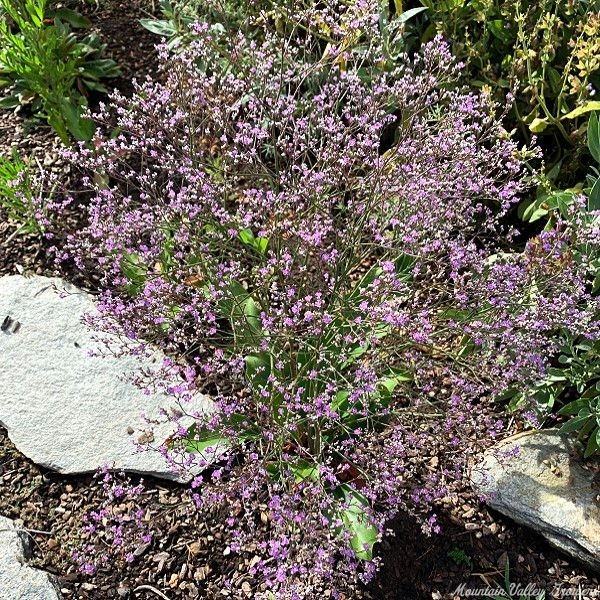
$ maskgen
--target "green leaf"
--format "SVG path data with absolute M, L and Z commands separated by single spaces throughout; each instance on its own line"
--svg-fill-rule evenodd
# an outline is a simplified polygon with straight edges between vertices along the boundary
M 95 132 L 95 124 L 90 118 L 82 117 L 83 107 L 72 103 L 68 99 L 64 98 L 61 102 L 61 109 L 67 128 L 71 134 L 76 140 L 87 142 L 91 140 Z
M 563 160 L 563 159 L 559 160 L 558 160 L 546 174 L 546 176 L 550 181 L 554 181 L 558 176 L 560 173 L 561 168 Z
M 404 372 L 397 369 L 392 369 L 392 373 L 378 382 L 378 385 L 384 388 L 385 392 L 392 394 L 398 385 L 403 382 L 408 382 L 413 380 L 412 376 Z
M 178 29 L 170 21 L 149 19 L 140 19 L 139 21 L 142 26 L 149 31 L 158 35 L 168 38 L 178 33 Z
M 597 178 L 595 182 L 590 191 L 588 199 L 588 210 L 593 211 L 600 210 L 600 178 Z
M 204 427 L 198 430 L 196 422 L 187 428 L 187 434 L 183 439 L 185 451 L 194 454 L 201 454 L 206 459 L 211 458 L 215 458 L 220 454 L 219 450 L 223 450 L 230 446 L 230 442 L 215 432 L 209 430 Z M 214 452 L 205 453 L 210 448 L 214 448 Z M 172 446 L 173 442 L 168 442 L 167 445 Z
M 590 152 L 596 161 L 596 162 L 600 164 L 600 121 L 596 112 L 593 112 L 590 116 L 587 129 L 587 144 Z
M 339 412 L 344 413 L 348 406 L 348 402 L 349 392 L 345 390 L 337 392 L 333 401 L 331 405 L 332 410 Z
M 530 223 L 532 223 L 542 218 L 546 217 L 549 213 L 548 209 L 541 208 L 537 208 L 530 212 L 526 211 L 527 217 L 523 219 Z
M 93 77 L 98 78 L 110 78 L 118 76 L 121 72 L 120 68 L 114 60 L 104 58 L 106 59 L 101 59 L 87 60 L 83 66 L 83 70 L 82 77 L 85 78 Z
M 584 452 L 584 458 L 587 458 L 596 453 L 600 448 L 600 428 L 596 427 L 594 432 L 592 432 L 590 436 Z
M 579 399 L 569 403 L 563 407 L 558 411 L 558 414 L 563 415 L 573 415 L 578 414 L 580 410 L 588 404 L 588 401 L 584 399 Z
M 571 419 L 561 426 L 558 433 L 565 434 L 577 431 L 584 428 L 586 424 L 589 419 L 589 415 L 585 416 L 578 416 Z
M 53 19 L 57 18 L 67 23 L 75 28 L 87 28 L 91 27 L 92 23 L 88 18 L 73 10 L 64 7 L 47 11 L 46 16 Z
M 341 364 L 340 369 L 343 370 L 354 363 L 360 357 L 367 352 L 368 346 L 355 345 L 349 353 L 346 361 Z
M 147 275 L 147 268 L 142 262 L 139 256 L 133 253 L 125 252 L 124 251 L 121 263 L 121 270 L 130 282 L 126 287 L 127 292 L 132 296 L 136 296 L 142 289 L 145 283 Z
M 600 110 L 600 101 L 588 101 L 583 105 L 577 108 L 563 116 L 562 119 L 573 119 L 592 111 Z
M 396 18 L 399 23 L 405 23 L 412 18 L 418 14 L 427 10 L 427 7 L 416 7 L 403 12 Z
M 246 245 L 253 245 L 254 240 L 255 238 L 253 232 L 249 229 L 243 229 L 238 234 L 241 241 Z
M 544 131 L 547 127 L 549 123 L 547 118 L 534 118 L 530 124 L 529 123 L 529 128 L 531 132 L 536 133 L 540 133 Z
M 253 233 L 250 229 L 244 229 L 239 232 L 239 237 L 243 244 L 250 246 L 256 250 L 257 250 L 259 254 L 264 255 L 266 251 L 268 244 L 268 239 L 260 237 L 256 238 Z
M 342 496 L 349 508 L 340 511 L 340 516 L 344 524 L 344 529 L 352 535 L 350 542 L 352 548 L 359 559 L 368 560 L 372 560 L 373 556 L 373 546 L 378 540 L 378 533 L 376 528 L 368 522 L 365 509 L 369 506 L 368 502 L 364 495 L 347 484 L 343 484 L 336 491 L 338 496 Z
M 507 29 L 503 20 L 499 19 L 495 19 L 488 22 L 488 27 L 493 36 L 500 40 L 503 44 L 511 44 L 513 35 L 512 33 L 512 29 Z
M 309 479 L 317 482 L 319 475 L 319 470 L 318 466 L 305 460 L 299 459 L 288 465 L 295 477 L 296 482 L 300 482 Z
M 548 65 L 546 69 L 546 73 L 548 81 L 553 92 L 557 95 L 559 94 L 562 86 L 562 78 L 559 72 L 553 67 Z
M 21 106 L 21 102 L 18 96 L 10 95 L 0 99 L 0 108 L 7 109 L 13 109 Z
M 255 243 L 254 244 L 256 248 L 261 255 L 265 254 L 268 246 L 269 240 L 266 238 L 259 237 L 255 239 Z
M 93 80 L 83 78 L 83 81 L 85 85 L 85 87 L 91 91 L 94 91 L 102 93 L 107 93 L 108 91 L 106 87 L 104 85 Z
M 246 376 L 247 380 L 254 389 L 265 389 L 268 384 L 268 379 L 272 371 L 272 356 L 266 352 L 262 352 L 260 353 L 250 354 L 245 357 L 246 369 Z

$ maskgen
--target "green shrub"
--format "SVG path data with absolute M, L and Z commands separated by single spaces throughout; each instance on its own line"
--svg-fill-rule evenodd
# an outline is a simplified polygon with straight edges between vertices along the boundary
M 580 153 L 571 149 L 582 145 L 586 112 L 600 108 L 600 102 L 593 100 L 594 91 L 598 89 L 600 81 L 600 5 L 599 1 L 547 0 L 532 2 L 524 0 L 421 0 L 412 4 L 425 6 L 428 10 L 419 16 L 421 40 L 426 41 L 439 32 L 452 41 L 453 54 L 468 64 L 465 74 L 473 85 L 494 90 L 501 96 L 516 88 L 516 97 L 509 126 L 517 128 L 528 142 L 533 134 L 539 135 L 550 167 L 561 163 L 561 179 L 569 183 L 576 181 L 581 168 Z M 566 155 L 571 164 L 562 163 Z
M 77 13 L 66 9 L 46 11 L 46 0 L 0 0 L 0 90 L 4 89 L 4 96 L 0 103 L 0 107 L 16 108 L 29 103 L 34 114 L 40 114 L 54 129 L 65 144 L 72 139 L 88 141 L 93 135 L 94 127 L 91 120 L 83 116 L 89 91 L 107 92 L 100 80 L 117 76 L 120 70 L 113 60 L 101 58 L 105 48 L 96 34 L 89 34 L 79 42 L 70 26 L 78 27 L 89 26 L 89 21 Z
M 14 149 L 12 158 L 0 156 L 0 214 L 4 213 L 9 218 L 20 224 L 17 233 L 39 233 L 43 232 L 43 226 L 37 216 L 43 212 L 43 204 L 40 199 L 41 195 L 34 190 L 35 186 L 29 165 L 22 160 Z
M 562 332 L 562 345 L 555 365 L 548 370 L 543 380 L 539 381 L 533 393 L 514 393 L 510 406 L 515 409 L 531 399 L 543 418 L 552 412 L 571 417 L 561 428 L 562 433 L 577 432 L 578 438 L 586 444 L 585 458 L 600 451 L 600 342 Z M 600 179 L 598 169 L 592 166 L 585 183 L 565 190 L 553 189 L 550 177 L 546 177 L 538 195 L 534 200 L 521 206 L 521 217 L 530 223 L 545 220 L 545 230 L 551 229 L 561 222 L 589 228 L 597 232 L 600 222 Z M 575 264 L 581 264 L 585 261 L 589 275 L 588 285 L 592 294 L 597 297 L 600 290 L 600 253 L 597 235 L 571 247 L 567 258 Z M 591 113 L 587 128 L 587 147 L 598 168 L 600 166 L 600 122 L 596 113 Z

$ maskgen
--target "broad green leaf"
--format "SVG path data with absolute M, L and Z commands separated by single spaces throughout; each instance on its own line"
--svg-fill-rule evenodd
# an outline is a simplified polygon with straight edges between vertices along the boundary
M 600 449 L 600 428 L 596 427 L 592 432 L 590 436 L 584 452 L 584 459 L 589 457 Z
M 542 218 L 546 217 L 549 213 L 548 209 L 540 208 L 539 207 L 534 210 L 530 212 L 524 220 L 530 223 L 532 223 Z
M 84 70 L 81 76 L 85 79 L 94 77 L 97 78 L 111 78 L 120 75 L 121 71 L 119 66 L 111 59 L 95 59 L 93 60 L 87 60 L 84 65 Z
M 197 423 L 194 423 L 188 427 L 186 436 L 182 439 L 184 446 L 186 452 L 196 454 L 202 454 L 205 459 L 216 458 L 221 454 L 223 450 L 230 446 L 230 441 L 218 434 L 203 427 L 198 430 Z M 166 442 L 168 447 L 172 447 L 175 443 L 170 439 Z M 210 448 L 214 450 L 209 453 L 205 452 Z
M 305 460 L 299 459 L 288 465 L 295 477 L 297 483 L 311 478 L 313 481 L 317 481 L 319 477 L 319 470 L 318 466 Z
M 368 502 L 365 496 L 345 483 L 338 488 L 343 496 L 344 500 L 348 505 L 347 509 L 339 512 L 344 524 L 344 529 L 352 535 L 350 542 L 353 550 L 358 558 L 365 560 L 372 560 L 373 556 L 373 546 L 378 540 L 379 536 L 376 528 L 368 522 L 367 515 L 365 510 L 368 506 Z
M 548 65 L 546 68 L 546 75 L 551 87 L 552 91 L 557 95 L 559 94 L 562 86 L 562 78 L 559 72 L 553 67 Z
M 561 168 L 563 160 L 562 159 L 558 161 L 557 161 L 550 170 L 546 173 L 546 177 L 551 181 L 553 181 L 557 178 L 560 173 Z
M 11 95 L 0 99 L 0 108 L 9 109 L 13 109 L 21 106 L 21 100 L 16 96 Z
M 142 26 L 146 29 L 153 33 L 168 38 L 178 33 L 177 29 L 170 21 L 149 19 L 140 19 L 139 21 Z
M 408 374 L 397 369 L 393 369 L 393 373 L 379 381 L 378 385 L 382 387 L 390 394 L 392 394 L 397 386 L 403 382 L 413 381 L 413 377 Z
M 272 359 L 271 355 L 265 352 L 260 352 L 262 353 L 251 354 L 245 357 L 246 369 L 246 377 L 248 381 L 254 389 L 263 389 L 267 387 L 268 383 L 268 379 L 272 371 Z
M 600 164 L 600 121 L 596 112 L 593 112 L 590 116 L 587 129 L 587 144 L 590 152 L 596 161 L 596 162 Z
M 91 91 L 94 91 L 102 93 L 107 93 L 107 87 L 102 84 L 94 80 L 87 79 L 83 76 L 83 82 L 84 80 L 85 87 Z
M 412 270 L 416 262 L 416 258 L 407 254 L 402 253 L 394 262 L 394 265 L 396 270 L 396 274 L 400 280 L 404 282 L 408 282 L 412 280 Z
M 573 401 L 561 408 L 558 412 L 558 414 L 563 415 L 574 415 L 578 413 L 582 408 L 588 404 L 588 401 L 584 399 L 580 399 Z
M 250 229 L 244 229 L 239 232 L 239 237 L 242 242 L 243 243 L 247 245 L 252 245 L 254 241 L 255 237 L 253 233 Z
M 343 362 L 340 368 L 342 370 L 346 369 L 347 367 L 351 365 L 361 356 L 368 350 L 368 346 L 363 346 L 357 345 L 349 352 L 347 360 Z
M 147 267 L 144 265 L 139 256 L 133 253 L 125 252 L 124 251 L 121 263 L 121 270 L 130 283 L 126 287 L 127 292 L 132 296 L 136 296 L 142 289 L 145 283 L 147 275 Z
M 244 229 L 239 232 L 239 237 L 242 242 L 246 245 L 250 246 L 259 252 L 259 254 L 264 255 L 266 251 L 268 244 L 268 239 L 260 237 L 256 238 L 253 233 L 250 229 Z
M 382 268 L 376 265 L 369 269 L 367 273 L 363 276 L 349 295 L 349 299 L 357 298 L 360 297 L 362 291 L 370 285 L 382 272 Z
M 186 440 L 185 449 L 187 453 L 201 454 L 206 458 L 212 457 L 216 458 L 223 450 L 229 446 L 229 441 L 215 433 L 203 435 L 202 434 L 200 439 L 196 439 Z M 207 453 L 206 451 L 211 448 L 213 452 Z
M 261 255 L 265 255 L 268 245 L 269 242 L 267 238 L 266 238 L 259 237 L 255 239 L 254 245 Z
M 488 27 L 491 33 L 504 44 L 510 44 L 513 38 L 512 29 L 507 29 L 503 20 L 499 19 L 495 19 L 488 22 Z
M 600 178 L 597 178 L 595 182 L 590 191 L 588 199 L 588 210 L 593 211 L 600 210 Z
M 558 433 L 564 434 L 573 432 L 584 429 L 589 419 L 589 415 L 585 416 L 580 416 L 574 417 L 561 426 Z
M 529 128 L 532 133 L 541 133 L 547 128 L 549 123 L 547 118 L 534 118 L 530 124 L 529 123 Z
M 396 19 L 400 23 L 404 23 L 406 22 L 418 14 L 429 9 L 426 7 L 416 7 L 401 13 L 396 13 L 400 15 Z
M 250 295 L 243 303 L 243 317 L 244 321 L 242 330 L 240 334 L 244 339 L 248 337 L 252 339 L 257 335 L 262 333 L 261 327 L 260 312 L 258 307 L 253 298 Z
M 592 111 L 600 110 L 600 101 L 588 101 L 583 105 L 566 114 L 562 118 L 570 119 L 574 119 L 582 115 Z
M 346 410 L 348 402 L 349 392 L 344 390 L 337 392 L 331 406 L 332 410 L 343 413 Z
M 91 27 L 92 23 L 88 18 L 73 10 L 62 7 L 47 11 L 46 16 L 53 19 L 57 18 L 67 23 L 75 28 L 87 28 Z

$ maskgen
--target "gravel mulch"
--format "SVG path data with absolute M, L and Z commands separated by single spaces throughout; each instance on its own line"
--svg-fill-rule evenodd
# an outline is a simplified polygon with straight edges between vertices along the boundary
M 258 555 L 253 547 L 240 557 L 229 553 L 223 531 L 224 513 L 198 514 L 193 508 L 187 486 L 146 477 L 140 502 L 155 535 L 151 544 L 137 547 L 134 563 L 114 565 L 92 577 L 79 573 L 70 556 L 81 540 L 80 530 L 83 516 L 103 503 L 102 489 L 92 475 L 63 476 L 38 467 L 14 448 L 5 430 L 0 428 L 0 514 L 16 520 L 18 526 L 32 531 L 33 553 L 30 563 L 56 575 L 64 598 L 71 600 L 138 599 L 182 599 L 253 598 L 260 587 L 247 572 Z M 404 514 L 389 525 L 394 533 L 375 548 L 384 561 L 379 575 L 367 588 L 349 590 L 346 599 L 442 600 L 467 596 L 453 593 L 460 584 L 477 591 L 487 586 L 501 587 L 507 562 L 510 566 L 510 581 L 533 590 L 545 590 L 548 597 L 600 598 L 600 579 L 547 545 L 543 539 L 482 506 L 465 484 L 456 494 L 439 502 L 438 511 L 442 534 L 424 537 L 417 522 Z M 97 5 L 79 3 L 77 7 L 88 15 L 108 45 L 108 52 L 123 68 L 123 76 L 113 83 L 124 93 L 131 92 L 131 79 L 155 72 L 156 56 L 153 47 L 158 39 L 138 25 L 137 19 L 156 12 L 157 7 L 147 0 L 125 2 L 100 0 Z M 59 156 L 60 142 L 47 127 L 29 127 L 23 116 L 0 110 L 0 154 L 10 154 L 12 147 L 59 175 L 66 189 L 77 190 L 77 177 Z M 58 272 L 47 251 L 50 243 L 36 236 L 17 234 L 18 225 L 0 217 L 0 275 L 26 272 L 67 277 L 77 284 L 86 284 L 67 272 Z M 74 228 L 83 215 L 77 204 L 65 218 L 65 228 Z M 430 456 L 414 458 L 436 464 L 444 450 L 432 444 Z M 135 485 L 140 477 L 130 476 Z

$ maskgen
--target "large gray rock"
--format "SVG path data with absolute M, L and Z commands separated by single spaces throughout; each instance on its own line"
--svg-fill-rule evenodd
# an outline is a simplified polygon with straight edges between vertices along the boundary
M 60 600 L 61 596 L 55 581 L 50 575 L 40 570 L 29 567 L 26 563 L 26 558 L 29 554 L 29 543 L 27 534 L 17 530 L 11 520 L 0 516 L 0 599 L 5 600 Z
M 20 451 L 38 464 L 62 473 L 77 473 L 93 471 L 107 463 L 112 468 L 169 478 L 182 479 L 172 473 L 157 451 L 136 452 L 135 442 L 154 442 L 156 447 L 173 432 L 174 426 L 167 423 L 156 425 L 153 430 L 141 417 L 142 413 L 154 417 L 162 407 L 168 411 L 176 404 L 163 394 L 145 395 L 126 378 L 140 369 L 140 364 L 136 358 L 129 356 L 90 357 L 88 352 L 104 348 L 101 343 L 94 341 L 94 334 L 79 320 L 84 313 L 94 312 L 95 306 L 91 296 L 57 278 L 6 276 L 0 279 L 0 421 L 8 431 L 9 436 Z M 198 395 L 185 412 L 210 410 L 211 403 L 207 398 Z M 145 366 L 151 368 L 161 364 L 163 356 L 158 352 L 151 358 L 144 361 Z
M 471 479 L 474 489 L 487 497 L 487 504 L 517 522 L 531 528 L 542 535 L 554 546 L 587 565 L 596 571 L 600 571 L 600 470 L 596 467 L 582 466 L 582 451 L 579 444 L 571 438 L 559 435 L 556 429 L 518 434 L 504 441 L 486 453 L 482 462 L 472 470 Z

